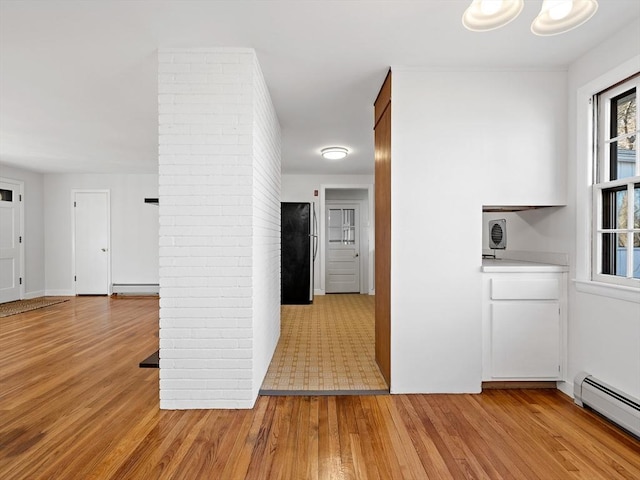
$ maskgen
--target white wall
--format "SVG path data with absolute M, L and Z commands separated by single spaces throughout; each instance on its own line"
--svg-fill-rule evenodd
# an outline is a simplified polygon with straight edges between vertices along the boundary
M 289 174 L 282 174 L 282 185 L 281 202 L 319 202 L 319 197 L 314 197 L 314 190 L 320 191 L 321 185 L 367 185 L 375 183 L 373 175 L 311 175 Z
M 280 206 L 281 186 L 281 135 L 279 123 L 270 95 L 257 59 L 254 56 L 253 153 L 253 327 L 253 399 L 257 397 L 280 336 L 280 311 L 281 285 L 280 281 L 281 255 L 281 210 Z
M 322 185 L 329 186 L 370 185 L 374 184 L 374 175 L 316 175 L 282 174 L 282 185 L 281 202 L 315 202 L 315 206 L 317 215 L 322 215 L 320 208 L 321 201 L 320 197 Z M 314 283 L 316 294 L 320 294 L 324 293 L 321 287 L 323 283 L 321 277 L 321 264 L 322 258 L 319 252 L 314 265 Z M 374 247 L 374 243 L 372 240 L 368 247 L 373 258 L 371 251 Z M 319 232 L 320 236 L 319 241 L 324 242 L 323 233 Z M 314 191 L 318 191 L 318 196 L 314 196 Z M 370 289 L 373 289 L 373 282 L 371 281 Z M 318 219 L 318 225 L 320 225 L 320 219 Z
M 143 203 L 146 197 L 158 197 L 158 176 L 154 174 L 44 174 L 44 212 L 46 291 L 48 295 L 74 295 L 72 261 L 72 189 L 109 189 L 111 193 L 111 266 L 113 283 L 158 283 L 158 206 Z
M 24 234 L 25 270 L 23 274 L 25 285 L 25 298 L 33 298 L 45 295 L 45 264 L 44 247 L 45 243 L 43 202 L 44 196 L 44 175 L 42 174 L 0 164 L 0 177 L 24 181 Z
M 557 205 L 566 202 L 566 73 L 557 71 L 486 71 L 452 72 L 393 67 L 392 143 L 391 320 L 391 391 L 395 393 L 479 392 L 481 387 L 481 297 L 482 205 Z
M 590 210 L 591 198 L 589 190 L 591 166 L 590 160 L 589 119 L 588 100 L 590 96 L 619 81 L 640 71 L 640 20 L 635 20 L 613 37 L 601 44 L 570 66 L 568 79 L 569 87 L 569 196 L 574 216 L 564 225 L 575 233 L 571 248 L 571 278 L 578 280 L 569 284 L 569 336 L 568 383 L 560 386 L 565 393 L 572 394 L 572 382 L 577 372 L 585 371 L 640 399 L 640 294 L 625 292 L 620 289 L 603 288 L 589 281 L 590 237 Z

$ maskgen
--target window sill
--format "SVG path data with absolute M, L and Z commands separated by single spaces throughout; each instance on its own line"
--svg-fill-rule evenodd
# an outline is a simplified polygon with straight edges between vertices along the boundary
M 592 281 L 588 281 L 573 279 L 577 292 L 579 292 L 608 297 L 640 304 L 640 289 L 633 287 L 624 286 Z

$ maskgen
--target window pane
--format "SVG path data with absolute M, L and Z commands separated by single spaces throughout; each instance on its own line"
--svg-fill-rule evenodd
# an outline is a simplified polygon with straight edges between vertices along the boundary
M 13 192 L 12 190 L 4 189 L 0 189 L 0 201 L 4 201 L 11 202 L 13 201 Z
M 330 209 L 329 212 L 329 226 L 332 227 L 336 227 L 338 228 L 342 226 L 342 220 L 341 213 L 342 213 L 340 209 Z
M 602 229 L 613 229 L 618 228 L 618 223 L 620 218 L 619 211 L 619 202 L 623 199 L 619 198 L 619 194 L 626 193 L 626 189 L 616 187 L 618 188 L 602 190 L 602 204 L 603 208 Z
M 602 229 L 628 229 L 628 192 L 626 186 L 603 190 L 602 192 L 603 212 L 603 218 Z M 640 216 L 640 204 L 636 203 L 635 210 Z
M 640 187 L 636 185 L 634 191 L 634 214 L 633 229 L 640 229 Z M 640 246 L 639 244 L 634 246 Z
M 355 209 L 345 209 L 343 212 L 344 217 L 343 224 L 343 242 L 346 244 L 355 244 Z
M 602 236 L 602 274 L 614 274 L 615 271 L 616 257 L 614 253 L 615 238 L 615 234 L 609 233 L 603 233 Z
M 609 237 L 608 242 L 603 242 L 616 247 L 610 249 L 607 253 L 611 258 L 612 262 L 608 266 L 608 271 L 604 271 L 601 273 L 606 273 L 610 275 L 615 275 L 621 277 L 627 277 L 627 257 L 628 251 L 626 246 L 627 240 L 627 233 L 605 233 L 605 236 Z
M 617 247 L 615 251 L 616 257 L 616 262 L 614 271 L 612 274 L 623 277 L 627 275 L 627 261 L 628 249 L 626 248 L 627 238 L 627 234 L 614 234 L 616 237 L 616 243 Z
M 632 251 L 633 253 L 633 278 L 640 279 L 640 233 L 634 233 L 634 247 Z
M 341 242 L 342 236 L 342 213 L 340 209 L 329 209 L 328 228 L 329 232 L 329 242 Z
M 636 91 L 633 89 L 611 100 L 611 125 L 609 134 L 609 138 L 618 138 L 618 140 L 610 143 L 610 180 L 625 178 L 635 176 L 635 155 L 638 125 L 636 123 Z
M 349 227 L 354 225 L 355 223 L 355 210 L 353 209 L 346 209 L 343 211 L 344 219 L 344 226 Z
M 627 201 L 628 195 L 626 190 L 616 192 L 616 224 L 615 228 L 627 228 L 627 215 L 628 210 L 627 206 L 628 202 Z
M 604 274 L 620 276 L 626 276 L 627 256 L 627 248 L 622 245 L 623 241 L 626 245 L 626 234 L 608 233 L 604 233 L 602 236 L 602 273 Z
M 627 178 L 635 176 L 635 160 L 636 154 L 635 150 L 622 148 L 622 141 L 619 142 L 615 141 L 610 144 L 610 154 L 611 164 L 610 166 L 611 176 L 610 180 L 613 180 Z
M 637 131 L 636 120 L 636 94 L 635 89 L 633 89 L 612 100 L 615 104 L 614 107 L 616 114 L 616 124 L 612 137 L 619 137 L 628 134 L 633 134 Z M 627 139 L 621 142 L 621 147 L 627 149 L 632 149 L 634 140 Z

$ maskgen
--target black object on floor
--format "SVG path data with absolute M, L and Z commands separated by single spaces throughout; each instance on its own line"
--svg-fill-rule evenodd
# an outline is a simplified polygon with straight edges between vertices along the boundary
M 139 363 L 139 367 L 142 368 L 159 368 L 159 349 L 141 362 Z

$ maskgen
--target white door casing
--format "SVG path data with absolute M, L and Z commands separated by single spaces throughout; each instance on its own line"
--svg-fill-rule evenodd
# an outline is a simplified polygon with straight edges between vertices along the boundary
M 4 178 L 0 178 L 0 303 L 18 300 L 24 297 L 23 264 L 23 254 L 24 236 L 22 231 L 23 219 L 22 201 L 23 191 L 23 182 Z
M 106 190 L 74 190 L 72 194 L 73 198 L 73 236 L 74 282 L 76 295 L 109 295 L 110 289 L 110 192 Z
M 319 191 L 319 210 L 318 219 L 320 224 L 318 230 L 320 235 L 319 248 L 316 265 L 318 273 L 316 278 L 317 282 L 315 291 L 316 295 L 324 295 L 326 290 L 327 256 L 326 247 L 327 243 L 324 237 L 326 233 L 326 210 L 330 204 L 341 203 L 354 203 L 353 200 L 359 204 L 360 210 L 360 256 L 361 294 L 375 295 L 375 229 L 374 184 L 321 184 Z M 358 198 L 354 197 L 343 199 L 333 198 L 337 192 L 339 197 L 346 196 L 342 192 L 359 192 Z M 363 218 L 363 212 L 366 212 L 366 218 Z
M 333 204 L 326 207 L 326 250 L 327 254 L 326 293 L 360 293 L 360 248 L 359 235 L 360 225 L 359 208 L 357 204 Z

